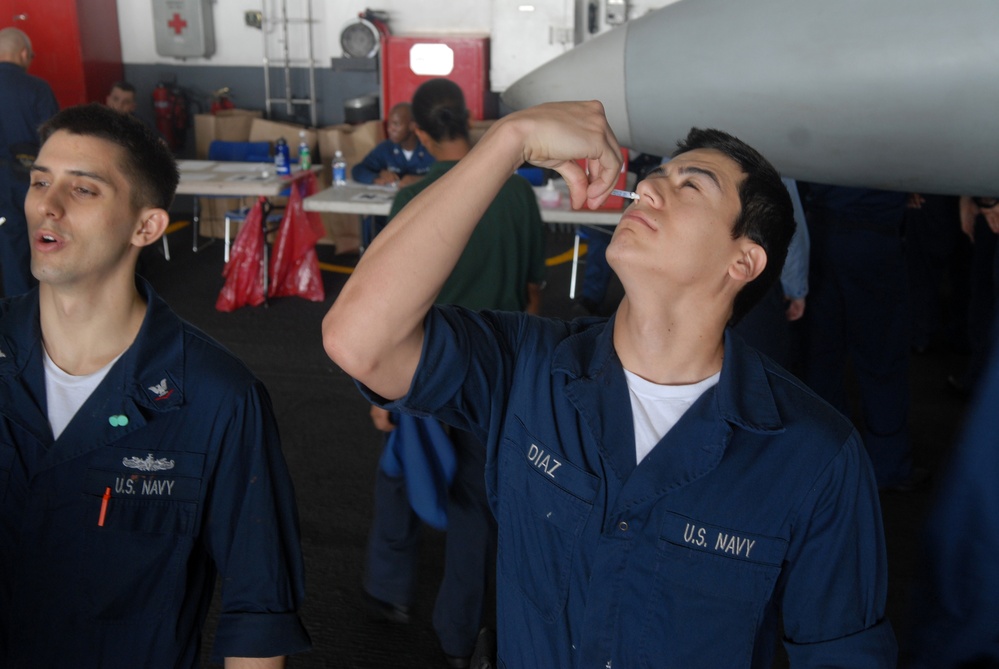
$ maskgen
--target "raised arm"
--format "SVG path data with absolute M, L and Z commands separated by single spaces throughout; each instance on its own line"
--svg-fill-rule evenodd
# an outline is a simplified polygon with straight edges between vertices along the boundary
M 405 207 L 368 248 L 322 323 L 326 352 L 344 370 L 379 395 L 391 400 L 403 396 L 408 390 L 419 361 L 423 338 L 423 320 L 439 291 L 456 264 L 477 223 L 508 177 L 525 161 L 560 172 L 569 186 L 573 207 L 598 206 L 609 194 L 621 166 L 620 150 L 599 102 L 553 103 L 516 112 L 498 121 L 465 158 Z M 588 159 L 588 174 L 573 160 Z

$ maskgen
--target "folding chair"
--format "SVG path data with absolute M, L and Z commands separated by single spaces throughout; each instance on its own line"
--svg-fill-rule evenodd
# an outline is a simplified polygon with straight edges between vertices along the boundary
M 270 142 L 264 141 L 257 142 L 213 140 L 209 146 L 208 159 L 214 161 L 259 162 L 268 162 L 272 160 Z M 224 217 L 224 260 L 227 264 L 230 258 L 231 238 L 231 228 L 233 223 L 242 223 L 246 218 L 249 212 L 249 206 L 226 211 Z M 272 208 L 264 220 L 264 232 L 265 236 L 271 232 L 281 222 L 282 213 L 274 213 Z M 196 199 L 194 221 L 195 251 L 199 250 L 197 243 L 199 232 L 198 228 L 199 224 L 198 207 Z

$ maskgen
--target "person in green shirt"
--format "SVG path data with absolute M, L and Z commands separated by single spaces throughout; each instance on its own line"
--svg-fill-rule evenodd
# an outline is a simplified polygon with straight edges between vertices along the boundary
M 485 449 L 469 432 L 452 429 L 449 434 L 455 447 L 457 470 L 449 491 L 445 567 L 434 613 L 434 624 L 449 668 L 469 668 L 491 597 L 489 591 L 496 544 L 496 525 L 487 502 L 484 481 Z M 539 313 L 545 270 L 544 256 L 545 230 L 533 189 L 525 178 L 512 174 L 483 215 L 464 252 L 436 299 L 437 304 L 453 304 L 475 310 L 487 309 Z M 407 621 L 415 576 L 420 523 L 409 505 L 404 479 L 390 477 L 380 469 L 375 483 L 375 515 L 369 545 L 365 590 L 380 615 L 398 621 Z M 461 89 L 448 79 L 436 79 L 425 82 L 414 94 L 412 105 L 417 135 L 436 160 L 424 180 L 401 189 L 394 199 L 388 222 L 414 197 L 446 173 L 470 151 L 469 116 Z M 387 433 L 396 428 L 388 411 L 372 406 L 371 415 L 376 427 Z M 488 645 L 486 632 L 479 646 Z

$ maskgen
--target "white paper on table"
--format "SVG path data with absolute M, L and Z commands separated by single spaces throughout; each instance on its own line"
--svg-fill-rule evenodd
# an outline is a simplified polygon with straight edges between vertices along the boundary
M 203 170 L 207 169 L 216 164 L 216 161 L 202 160 L 181 160 L 177 162 L 178 168 L 181 172 Z
M 391 202 L 394 198 L 394 194 L 386 192 L 362 192 L 354 195 L 351 199 L 352 201 L 365 202 L 376 202 L 380 203 L 385 202 Z
M 193 173 L 181 172 L 180 177 L 180 181 L 185 182 L 192 182 L 209 181 L 215 179 L 215 176 L 210 172 L 195 172 Z
M 260 162 L 262 163 L 243 163 L 219 162 L 213 170 L 217 172 L 260 172 L 266 170 L 273 170 L 274 166 L 270 163 Z

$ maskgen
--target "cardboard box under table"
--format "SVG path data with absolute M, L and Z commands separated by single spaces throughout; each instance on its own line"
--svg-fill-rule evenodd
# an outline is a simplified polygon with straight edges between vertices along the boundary
M 196 155 L 199 160 L 207 159 L 211 142 L 215 140 L 236 141 L 268 141 L 272 147 L 277 139 L 283 137 L 288 143 L 292 159 L 298 161 L 299 132 L 305 130 L 307 143 L 313 156 L 317 152 L 317 132 L 299 125 L 270 121 L 262 118 L 262 112 L 236 109 L 221 111 L 214 115 L 208 114 L 195 114 L 195 133 Z M 224 235 L 224 220 L 226 211 L 252 206 L 255 198 L 249 196 L 240 198 L 226 197 L 199 197 L 197 205 L 196 233 L 201 236 L 221 239 Z M 271 202 L 276 206 L 283 206 L 285 199 L 274 197 Z M 199 249 L 195 238 L 195 250 Z
M 320 157 L 323 167 L 319 180 L 322 189 L 331 186 L 331 164 L 336 151 L 341 151 L 348 166 L 348 177 L 353 166 L 362 161 L 375 146 L 385 139 L 383 122 L 379 120 L 356 124 L 341 124 L 322 128 L 317 131 Z M 322 213 L 322 220 L 327 236 L 323 241 L 334 244 L 339 253 L 355 252 L 360 249 L 360 216 L 356 214 L 338 213 Z

